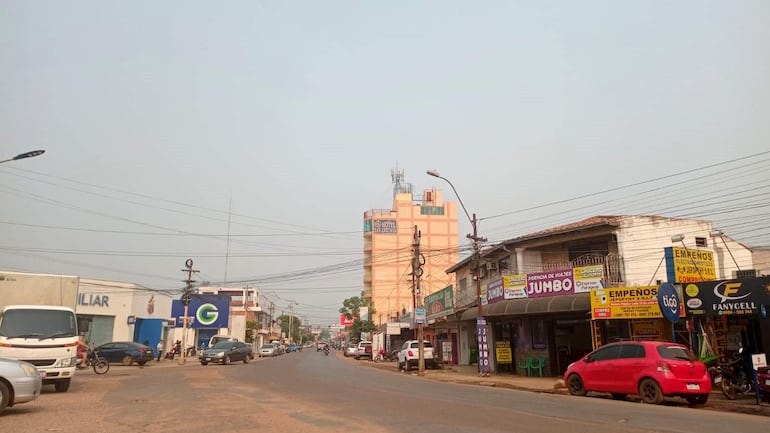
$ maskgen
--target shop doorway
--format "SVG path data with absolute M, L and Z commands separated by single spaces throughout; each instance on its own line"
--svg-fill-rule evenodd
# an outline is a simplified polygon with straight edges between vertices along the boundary
M 517 337 L 518 326 L 518 322 L 502 322 L 500 323 L 495 323 L 494 328 L 495 360 L 496 372 L 503 372 L 512 374 L 516 374 L 515 355 L 515 349 Z

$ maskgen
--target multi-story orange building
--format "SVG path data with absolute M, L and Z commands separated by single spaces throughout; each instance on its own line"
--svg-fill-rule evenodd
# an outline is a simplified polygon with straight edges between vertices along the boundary
M 436 189 L 424 190 L 420 199 L 414 200 L 410 185 L 402 185 L 403 171 L 393 174 L 395 186 L 392 210 L 372 209 L 364 213 L 364 298 L 372 299 L 373 311 L 369 313 L 375 325 L 396 321 L 406 312 L 412 312 L 414 308 L 412 265 L 415 226 L 420 232 L 420 251 L 424 259 L 421 287 L 422 297 L 454 284 L 454 275 L 444 272 L 458 261 L 458 219 L 456 202 L 443 201 L 441 191 Z

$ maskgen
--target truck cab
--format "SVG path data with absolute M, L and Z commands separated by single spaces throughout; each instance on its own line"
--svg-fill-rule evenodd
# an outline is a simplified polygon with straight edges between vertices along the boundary
M 54 384 L 56 392 L 64 392 L 68 390 L 78 362 L 77 355 L 78 338 L 77 321 L 74 310 L 68 307 L 37 305 L 11 305 L 3 308 L 0 314 L 0 357 L 24 361 L 32 364 L 41 372 L 44 384 Z

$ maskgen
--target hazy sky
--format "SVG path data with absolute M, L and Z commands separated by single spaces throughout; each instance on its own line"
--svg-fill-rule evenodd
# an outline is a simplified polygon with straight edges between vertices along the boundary
M 544 2 L 373 1 L 209 2 L 187 1 L 42 1 L 6 0 L 0 3 L 0 160 L 31 149 L 46 149 L 44 156 L 0 164 L 0 268 L 129 281 L 160 289 L 181 288 L 183 261 L 192 257 L 203 281 L 247 281 L 275 303 L 279 312 L 294 300 L 299 315 L 321 325 L 335 321 L 343 299 L 361 293 L 362 215 L 365 210 L 392 206 L 390 170 L 398 164 L 417 191 L 434 186 L 455 198 L 446 184 L 424 173 L 435 168 L 454 183 L 469 211 L 479 214 L 481 234 L 494 241 L 599 214 L 654 214 L 717 220 L 727 233 L 751 246 L 770 244 L 770 127 L 770 1 L 558 1 Z M 461 217 L 461 246 L 471 226 Z

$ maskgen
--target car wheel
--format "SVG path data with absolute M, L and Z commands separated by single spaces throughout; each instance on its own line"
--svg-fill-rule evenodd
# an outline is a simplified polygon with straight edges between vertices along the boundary
M 132 365 L 133 361 L 133 359 L 130 355 L 126 355 L 121 358 L 121 364 L 125 366 L 129 366 Z
M 0 381 L 0 413 L 2 413 L 4 409 L 8 406 L 10 399 L 10 392 L 7 385 Z
M 225 356 L 223 363 L 225 365 L 230 365 L 231 363 L 231 359 L 229 355 Z
M 67 392 L 70 386 L 71 380 L 72 379 L 65 379 L 63 380 L 58 380 L 54 383 L 55 391 L 58 392 Z
M 147 362 L 148 361 L 141 361 L 137 363 L 139 366 L 144 366 Z
M 625 400 L 627 396 L 627 394 L 619 393 L 612 393 L 611 395 L 613 400 Z
M 201 361 L 201 363 L 200 361 L 201 365 L 205 366 L 209 363 L 207 362 Z
M 695 395 L 690 395 L 685 397 L 688 402 L 689 406 L 699 406 L 703 405 L 708 401 L 709 395 L 710 394 L 699 394 Z
M 411 366 L 410 363 L 408 359 L 406 359 L 404 363 L 405 366 L 404 369 L 407 373 L 408 372 L 411 370 Z
M 248 364 L 250 359 L 248 355 L 243 359 L 243 363 L 245 364 Z
M 581 378 L 579 375 L 573 373 L 568 377 L 567 386 L 569 391 L 571 395 L 580 396 L 584 396 L 588 393 Z
M 659 385 L 655 380 L 647 378 L 643 380 L 639 385 L 639 394 L 642 399 L 643 403 L 654 404 L 660 404 L 663 400 L 664 397 Z

